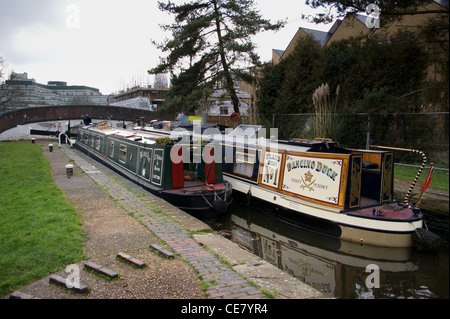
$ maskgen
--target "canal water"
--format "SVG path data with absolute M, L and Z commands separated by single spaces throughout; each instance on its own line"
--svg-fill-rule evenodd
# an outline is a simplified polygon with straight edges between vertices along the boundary
M 319 290 L 328 298 L 359 299 L 447 299 L 449 295 L 449 256 L 448 233 L 439 234 L 443 240 L 441 247 L 435 252 L 422 251 L 415 248 L 388 248 L 374 247 L 338 240 L 303 229 L 278 219 L 264 211 L 235 202 L 231 214 L 218 220 L 209 223 L 215 231 L 233 241 L 242 248 L 255 254 L 296 278 Z

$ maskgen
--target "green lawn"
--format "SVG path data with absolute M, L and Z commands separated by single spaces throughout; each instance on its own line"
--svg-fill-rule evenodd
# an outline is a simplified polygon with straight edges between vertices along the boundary
M 53 182 L 49 163 L 42 153 L 40 145 L 15 142 L 1 142 L 0 147 L 0 298 L 36 280 L 44 277 L 53 272 L 63 269 L 68 265 L 84 259 L 82 249 L 84 242 L 80 218 L 74 207 L 67 203 L 65 196 Z
M 402 183 L 410 185 L 418 173 L 419 168 L 399 165 L 395 165 L 394 172 L 394 178 L 400 180 Z M 428 189 L 435 189 L 449 191 L 449 171 L 434 169 L 430 185 Z M 420 188 L 424 182 L 429 171 L 429 166 L 426 166 L 422 172 L 416 185 L 420 190 Z

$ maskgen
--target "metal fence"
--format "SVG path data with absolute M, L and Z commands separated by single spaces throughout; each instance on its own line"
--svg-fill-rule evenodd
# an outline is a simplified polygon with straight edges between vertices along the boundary
M 315 132 L 314 128 L 316 121 L 315 114 L 275 114 L 270 117 L 258 116 L 258 121 L 266 127 L 278 128 L 278 138 L 283 139 L 302 138 L 311 139 L 315 137 L 331 138 L 343 147 L 370 149 L 369 145 L 376 145 L 421 150 L 426 154 L 429 162 L 434 162 L 437 168 L 449 168 L 448 160 L 449 156 L 449 112 L 435 112 L 431 113 L 397 113 L 375 114 L 331 114 L 327 132 L 329 136 L 314 136 Z M 396 162 L 408 164 L 416 164 L 421 163 L 421 158 L 410 152 L 395 151 Z

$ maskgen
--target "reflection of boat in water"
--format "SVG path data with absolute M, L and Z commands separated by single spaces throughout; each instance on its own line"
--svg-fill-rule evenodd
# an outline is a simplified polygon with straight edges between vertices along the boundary
M 373 298 L 375 293 L 385 299 L 388 294 L 386 284 L 392 276 L 403 277 L 408 281 L 412 273 L 419 269 L 418 265 L 412 261 L 413 248 L 394 248 L 370 246 L 335 239 L 291 225 L 277 221 L 271 216 L 261 213 L 248 213 L 241 210 L 235 210 L 231 216 L 232 226 L 232 240 L 242 248 L 255 254 L 293 276 L 322 292 L 325 297 L 352 298 Z M 370 273 L 365 271 L 369 265 L 376 265 L 380 272 L 381 288 L 376 290 L 367 288 L 365 280 Z

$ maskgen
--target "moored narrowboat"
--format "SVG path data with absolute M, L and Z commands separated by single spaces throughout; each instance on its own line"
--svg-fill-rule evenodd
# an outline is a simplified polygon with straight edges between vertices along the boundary
M 282 141 L 251 136 L 261 127 L 246 131 L 237 127 L 238 134 L 233 132 L 221 138 L 224 157 L 228 159 L 223 166 L 225 179 L 231 183 L 235 193 L 243 195 L 247 205 L 260 206 L 278 217 L 311 230 L 316 231 L 344 240 L 369 245 L 391 247 L 410 247 L 414 245 L 416 236 L 429 236 L 433 241 L 436 236 L 424 229 L 423 215 L 419 208 L 394 200 L 394 156 L 392 151 L 351 149 L 338 147 L 335 142 L 326 139 Z
M 231 184 L 223 179 L 222 164 L 214 160 L 214 153 L 216 146 L 212 144 L 204 145 L 198 144 L 194 145 L 188 141 L 173 141 L 160 135 L 149 132 L 118 128 L 114 128 L 106 123 L 85 126 L 80 128 L 75 147 L 77 148 L 158 196 L 177 207 L 199 218 L 214 218 L 227 213 L 232 200 L 232 189 Z
M 186 130 L 170 131 L 147 127 L 146 130 L 167 136 L 191 136 L 209 141 L 214 141 L 222 145 L 220 156 L 222 160 L 224 179 L 232 184 L 234 197 L 242 197 L 248 206 L 261 208 L 282 219 L 310 230 L 315 231 L 343 240 L 366 245 L 386 247 L 410 247 L 419 244 L 422 248 L 433 249 L 439 245 L 441 238 L 426 229 L 422 212 L 416 205 L 410 205 L 406 199 L 402 204 L 394 199 L 394 153 L 388 150 L 364 150 L 338 147 L 336 143 L 328 139 L 316 139 L 312 140 L 296 139 L 285 141 L 265 137 L 265 132 L 258 134 L 262 127 L 257 125 L 241 125 L 224 135 L 217 129 L 208 129 L 204 131 L 199 127 L 191 132 Z M 420 174 L 420 169 L 413 185 Z

